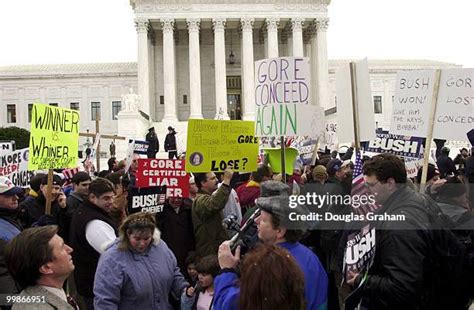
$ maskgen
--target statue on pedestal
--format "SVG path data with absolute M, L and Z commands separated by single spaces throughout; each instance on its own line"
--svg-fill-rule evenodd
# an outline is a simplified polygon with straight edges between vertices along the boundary
M 114 141 L 112 141 L 109 147 L 110 155 L 112 157 L 114 157 L 116 153 L 116 147 L 114 143 Z
M 124 95 L 122 95 L 122 101 L 124 104 L 122 111 L 127 112 L 138 112 L 138 111 L 140 107 L 140 96 L 134 93 L 133 89 L 134 88 L 130 87 L 129 93 Z

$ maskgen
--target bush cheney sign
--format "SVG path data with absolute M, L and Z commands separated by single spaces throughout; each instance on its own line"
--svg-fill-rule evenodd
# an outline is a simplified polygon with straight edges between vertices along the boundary
M 135 142 L 134 146 L 134 150 L 133 153 L 138 154 L 146 155 L 147 153 L 149 143 L 147 141 L 135 140 L 129 139 L 129 145 L 133 141 Z
M 155 186 L 166 186 L 166 197 L 176 197 L 189 198 L 189 176 L 185 170 L 185 160 L 155 159 L 138 159 L 137 184 L 138 188 L 143 188 Z
M 282 58 L 265 59 L 255 62 L 255 86 L 256 120 L 255 128 L 256 136 L 262 137 L 283 136 L 308 135 L 313 136 L 318 133 L 316 123 L 312 124 L 314 118 L 321 119 L 321 112 L 315 107 L 311 105 L 309 59 L 301 57 L 280 57 Z
M 140 212 L 159 213 L 163 211 L 165 200 L 166 187 L 155 186 L 157 187 L 139 188 L 131 188 L 129 193 L 128 206 L 128 210 L 129 214 Z

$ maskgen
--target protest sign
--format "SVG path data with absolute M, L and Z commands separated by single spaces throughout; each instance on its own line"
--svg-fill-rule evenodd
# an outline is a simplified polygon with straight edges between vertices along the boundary
M 358 128 L 358 141 L 369 141 L 375 138 L 375 129 L 374 110 L 370 85 L 368 65 L 367 59 L 355 63 L 355 74 L 351 74 L 350 64 L 349 63 L 337 70 L 336 74 L 337 114 L 337 122 L 339 126 L 337 133 L 337 138 L 339 143 L 351 143 L 356 141 L 355 134 L 356 125 Z M 357 113 L 354 112 L 354 105 Z
M 264 153 L 267 154 L 269 163 L 274 173 L 280 173 L 282 168 L 281 161 L 281 148 L 276 148 L 274 149 L 263 149 Z M 298 150 L 294 148 L 285 148 L 285 172 L 290 175 L 293 174 L 293 170 L 294 164 L 298 155 Z
M 390 133 L 395 134 L 420 137 L 427 137 L 429 129 L 429 120 L 433 103 L 433 96 L 435 80 L 435 70 L 419 70 L 415 71 L 398 71 L 397 76 L 391 123 Z
M 134 140 L 134 151 L 132 151 L 136 154 L 139 154 L 146 155 L 149 143 L 146 141 L 137 140 L 129 139 L 129 143 L 132 143 Z
M 43 104 L 34 104 L 32 110 L 31 133 L 30 138 L 29 149 L 30 159 L 28 165 L 29 170 L 69 168 L 77 167 L 78 155 L 79 127 L 79 111 L 61 108 Z
M 303 165 L 311 165 L 312 163 L 314 153 L 318 143 L 318 139 L 306 138 L 306 139 L 299 141 L 295 144 L 291 145 L 294 146 L 298 149 L 299 157 Z
M 324 134 L 324 112 L 323 108 L 311 105 L 291 104 L 282 104 L 280 105 L 269 105 L 257 107 L 256 111 L 255 134 L 258 137 L 265 137 L 284 136 L 288 137 L 293 136 L 309 136 L 315 138 Z
M 166 187 L 154 186 L 156 187 L 142 188 L 138 188 L 132 187 L 129 192 L 128 206 L 128 210 L 129 214 L 140 212 L 159 213 L 163 211 L 164 205 L 166 198 Z
M 256 111 L 255 134 L 259 137 L 289 136 L 306 135 L 313 137 L 319 136 L 323 130 L 321 124 L 324 118 L 323 109 L 315 106 L 311 105 L 310 83 L 311 75 L 309 68 L 309 58 L 297 57 L 279 57 L 281 58 L 266 59 L 260 60 L 255 62 L 255 93 Z
M 28 171 L 29 149 L 27 148 L 17 150 L 15 151 L 11 151 L 0 156 L 0 176 L 5 176 L 9 178 L 15 186 L 24 187 L 28 187 L 30 182 L 31 177 L 35 174 L 31 171 Z
M 405 136 L 401 135 L 396 135 L 392 134 L 387 131 L 381 129 L 377 129 L 376 134 L 376 138 L 368 142 L 361 143 L 361 147 L 363 147 L 365 151 L 376 153 L 385 153 L 383 152 L 391 153 L 398 156 L 415 158 L 419 158 L 423 143 L 423 138 Z
M 92 162 L 95 158 L 96 158 L 101 135 L 100 133 L 96 133 L 96 135 L 94 139 L 94 144 L 92 146 L 90 158 Z M 98 156 L 100 157 L 100 153 Z
M 415 158 L 405 157 L 404 160 L 408 179 L 409 178 L 414 178 L 417 176 L 418 170 L 422 168 L 423 166 L 423 159 L 421 158 Z
M 474 69 L 448 69 L 441 71 L 440 83 L 436 110 L 436 114 L 434 120 L 433 137 L 440 139 L 466 141 L 466 133 L 474 127 Z
M 160 186 L 166 186 L 166 197 L 180 197 L 185 198 L 189 197 L 189 176 L 185 170 L 185 160 L 155 159 L 138 159 L 137 186 L 141 188 L 145 187 Z
M 131 142 L 129 142 L 126 155 L 126 164 L 125 171 L 128 171 L 132 163 L 134 155 L 135 144 L 135 140 L 131 140 Z
M 336 122 L 326 121 L 325 126 L 324 134 L 320 137 L 320 141 L 319 150 L 320 150 L 324 152 L 326 149 L 330 151 L 337 150 L 338 145 L 337 134 L 337 124 Z
M 346 280 L 350 279 L 349 272 L 362 274 L 369 269 L 373 262 L 376 246 L 375 232 L 375 227 L 370 228 L 370 225 L 366 225 L 358 232 L 349 235 L 347 239 L 344 257 L 344 268 Z
M 6 154 L 10 153 L 10 152 L 14 151 L 15 141 L 4 141 L 0 142 L 0 156 Z
M 248 121 L 203 120 L 195 119 L 188 120 L 188 133 L 186 157 L 186 172 L 197 172 L 224 171 L 227 167 L 231 168 L 235 171 L 248 172 L 255 171 L 257 167 L 258 147 L 258 139 L 254 135 L 254 122 Z

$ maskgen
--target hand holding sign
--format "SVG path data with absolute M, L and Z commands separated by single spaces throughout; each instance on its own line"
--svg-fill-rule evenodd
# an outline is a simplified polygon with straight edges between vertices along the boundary
M 230 185 L 231 180 L 233 176 L 233 171 L 229 168 L 225 170 L 224 173 L 223 179 L 223 183 L 227 185 Z

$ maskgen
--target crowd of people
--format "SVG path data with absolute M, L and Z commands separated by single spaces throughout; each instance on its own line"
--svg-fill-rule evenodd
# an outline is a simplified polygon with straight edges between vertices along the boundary
M 49 189 L 47 174 L 38 173 L 32 178 L 28 190 L 14 186 L 8 178 L 0 176 L 0 293 L 17 297 L 12 309 L 30 309 L 41 304 L 43 309 L 313 309 L 351 309 L 355 300 L 360 309 L 467 309 L 473 292 L 472 268 L 474 228 L 474 150 L 462 149 L 453 161 L 449 156 L 449 149 L 443 147 L 435 163 L 429 165 L 426 186 L 420 186 L 421 170 L 414 179 L 408 178 L 404 161 L 395 155 L 383 154 L 363 158 L 362 173 L 367 194 L 374 196 L 376 205 L 375 214 L 404 215 L 404 221 L 380 221 L 372 223 L 376 229 L 375 254 L 369 267 L 363 272 L 345 271 L 345 253 L 348 236 L 361 228 L 353 223 L 321 223 L 290 220 L 290 213 L 308 215 L 312 209 L 304 202 L 290 208 L 290 198 L 293 193 L 324 195 L 353 195 L 353 148 L 342 154 L 321 154 L 314 165 L 303 167 L 296 164 L 293 173 L 285 176 L 273 172 L 267 164 L 261 164 L 251 174 L 240 174 L 228 169 L 221 173 L 194 173 L 189 182 L 189 198 L 169 197 L 160 213 L 128 213 L 128 193 L 135 186 L 138 156 L 134 157 L 127 172 L 124 163 L 113 157 L 108 161 L 109 169 L 92 176 L 87 171 L 79 171 L 70 179 L 56 173 Z M 350 215 L 357 211 L 348 203 L 329 203 L 317 208 L 319 213 Z M 165 146 L 170 158 L 176 158 L 175 130 L 170 127 Z M 240 231 L 223 224 L 227 219 L 246 229 Z M 46 198 L 50 191 L 51 213 L 46 215 Z

